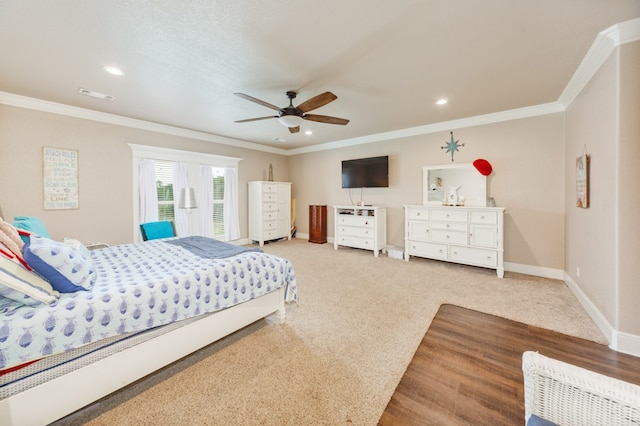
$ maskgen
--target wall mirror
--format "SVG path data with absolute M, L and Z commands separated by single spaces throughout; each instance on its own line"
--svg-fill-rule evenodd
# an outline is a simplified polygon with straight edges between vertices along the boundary
M 480 174 L 476 168 L 470 163 L 458 164 L 427 166 L 423 167 L 423 204 L 442 205 L 448 188 L 454 188 L 459 186 L 458 195 L 464 198 L 464 206 L 486 206 L 486 176 Z

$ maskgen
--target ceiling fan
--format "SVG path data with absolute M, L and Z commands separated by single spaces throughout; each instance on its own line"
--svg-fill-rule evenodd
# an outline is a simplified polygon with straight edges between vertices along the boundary
M 293 91 L 287 91 L 286 95 L 289 99 L 289 106 L 281 108 L 243 93 L 233 93 L 242 98 L 256 103 L 279 112 L 277 116 L 269 116 L 240 120 L 234 122 L 240 123 L 267 119 L 278 118 L 281 124 L 289 128 L 290 133 L 295 133 L 299 132 L 302 121 L 307 120 L 331 124 L 345 125 L 350 121 L 346 119 L 322 115 L 312 114 L 308 114 L 308 112 L 325 105 L 337 99 L 337 96 L 330 92 L 325 92 L 310 99 L 302 103 L 295 108 L 292 103 L 294 98 L 296 98 L 297 93 Z

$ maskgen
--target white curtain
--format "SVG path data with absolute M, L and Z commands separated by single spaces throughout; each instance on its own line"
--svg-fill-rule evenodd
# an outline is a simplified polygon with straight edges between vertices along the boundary
M 180 162 L 175 162 L 173 165 L 173 172 L 174 180 L 173 184 L 174 206 L 174 213 L 177 236 L 186 236 L 190 235 L 190 225 L 189 221 L 190 217 L 189 212 L 185 209 L 178 208 L 181 193 L 183 188 L 189 188 L 188 173 L 188 163 Z
M 139 187 L 139 219 L 140 223 L 158 221 L 158 208 L 157 191 L 155 173 L 155 162 L 150 159 L 141 159 L 139 163 L 138 179 Z
M 213 238 L 214 236 L 213 219 L 213 178 L 212 167 L 207 165 L 201 165 L 200 170 L 200 183 L 199 206 L 199 214 L 200 234 L 204 236 Z
M 224 223 L 225 241 L 235 240 L 240 238 L 240 231 L 238 213 L 238 196 L 236 172 L 234 168 L 225 168 L 224 183 L 225 186 L 224 191 Z

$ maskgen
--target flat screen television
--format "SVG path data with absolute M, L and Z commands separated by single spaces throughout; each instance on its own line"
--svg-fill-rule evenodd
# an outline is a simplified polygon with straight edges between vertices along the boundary
M 347 160 L 342 161 L 342 188 L 366 188 L 389 187 L 388 156 L 375 157 Z

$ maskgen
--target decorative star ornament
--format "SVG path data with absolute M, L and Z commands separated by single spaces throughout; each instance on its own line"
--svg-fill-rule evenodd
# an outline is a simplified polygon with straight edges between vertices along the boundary
M 459 147 L 462 147 L 466 145 L 463 142 L 460 146 L 459 144 L 459 140 L 454 141 L 453 132 L 450 132 L 451 137 L 450 141 L 446 143 L 446 146 L 442 146 L 441 149 L 445 149 L 446 147 L 446 153 L 451 153 L 451 161 L 454 162 L 454 155 L 455 151 L 459 151 Z

